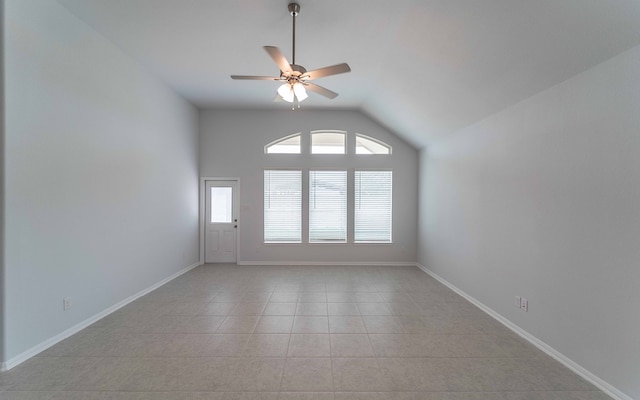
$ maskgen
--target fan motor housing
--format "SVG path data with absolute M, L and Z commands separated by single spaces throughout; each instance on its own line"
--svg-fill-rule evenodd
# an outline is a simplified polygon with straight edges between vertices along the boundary
M 292 71 L 291 75 L 294 76 L 298 77 L 306 73 L 307 71 L 303 66 L 295 64 L 290 64 Z

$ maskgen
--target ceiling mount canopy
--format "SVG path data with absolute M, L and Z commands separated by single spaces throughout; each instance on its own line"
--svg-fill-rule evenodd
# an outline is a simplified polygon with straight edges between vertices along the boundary
M 307 89 L 330 99 L 336 98 L 339 94 L 309 81 L 327 76 L 350 72 L 351 70 L 348 64 L 344 63 L 334 65 L 310 71 L 307 71 L 305 67 L 296 64 L 295 51 L 296 38 L 295 34 L 296 22 L 296 18 L 300 11 L 300 5 L 296 3 L 289 3 L 288 10 L 292 18 L 292 63 L 289 62 L 280 50 L 274 46 L 264 46 L 264 48 L 274 61 L 280 70 L 280 77 L 258 76 L 231 75 L 231 78 L 237 80 L 271 80 L 284 82 L 277 90 L 279 98 L 293 104 L 293 108 L 308 97 L 306 90 Z

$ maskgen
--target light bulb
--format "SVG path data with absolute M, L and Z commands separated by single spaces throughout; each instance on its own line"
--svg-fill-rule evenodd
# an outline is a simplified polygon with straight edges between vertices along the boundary
M 300 83 L 298 82 L 293 85 L 293 91 L 299 102 L 303 101 L 304 100 L 309 96 L 307 95 L 305 87 Z
M 289 83 L 285 83 L 279 87 L 277 91 L 278 93 L 282 98 L 284 100 L 291 103 L 294 101 L 294 92 L 293 87 Z

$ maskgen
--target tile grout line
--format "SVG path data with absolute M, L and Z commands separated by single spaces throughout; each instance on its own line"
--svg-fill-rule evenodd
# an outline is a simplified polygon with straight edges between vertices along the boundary
M 334 380 L 335 382 L 333 363 L 333 358 L 334 360 L 333 353 L 332 336 L 331 332 L 330 321 L 328 313 L 328 302 L 327 304 L 327 317 L 329 333 L 328 332 L 329 340 L 329 355 L 330 359 L 331 377 L 331 384 L 333 396 L 335 399 L 335 395 L 336 391 Z M 328 301 L 328 297 L 327 295 L 327 299 Z

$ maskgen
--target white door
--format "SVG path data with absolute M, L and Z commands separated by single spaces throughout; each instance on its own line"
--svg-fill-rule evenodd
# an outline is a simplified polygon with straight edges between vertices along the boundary
M 205 263 L 237 263 L 237 234 L 238 216 L 237 181 L 210 180 L 212 181 L 206 181 L 205 189 Z

